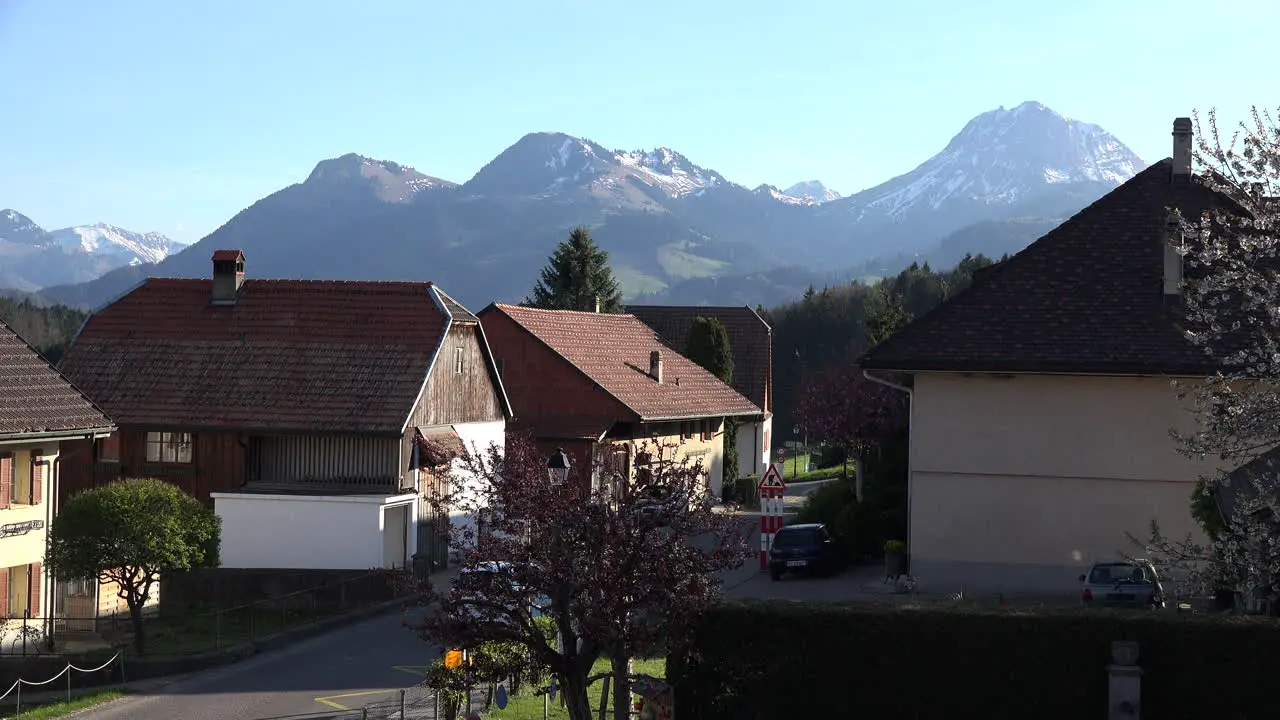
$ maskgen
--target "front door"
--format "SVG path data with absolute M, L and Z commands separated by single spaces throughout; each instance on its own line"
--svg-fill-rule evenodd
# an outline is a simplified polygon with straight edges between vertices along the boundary
M 408 562 L 408 535 L 411 506 L 407 503 L 383 508 L 383 546 L 384 550 L 383 567 L 405 567 Z

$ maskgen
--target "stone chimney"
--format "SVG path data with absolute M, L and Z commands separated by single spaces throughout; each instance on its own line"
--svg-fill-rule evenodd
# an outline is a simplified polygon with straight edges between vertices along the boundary
M 661 351 L 655 350 L 650 352 L 650 365 L 649 374 L 654 380 L 660 384 L 663 382 L 663 363 Z
M 1172 175 L 1174 180 L 1189 179 L 1192 172 L 1193 140 L 1193 129 L 1192 120 L 1187 117 L 1178 117 L 1173 124 L 1173 151 L 1172 156 L 1173 166 Z
M 245 257 L 241 250 L 217 250 L 212 254 L 213 270 L 213 285 L 211 303 L 217 305 L 234 305 L 241 287 L 244 281 L 244 271 Z

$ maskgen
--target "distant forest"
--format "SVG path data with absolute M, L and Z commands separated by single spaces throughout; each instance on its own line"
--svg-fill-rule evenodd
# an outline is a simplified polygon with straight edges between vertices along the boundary
M 42 307 L 26 299 L 18 301 L 0 295 L 0 320 L 15 331 L 46 358 L 52 364 L 56 365 L 72 337 L 88 317 L 87 312 L 60 305 Z
M 807 377 L 838 364 L 853 363 L 859 355 L 910 321 L 932 310 L 971 285 L 975 272 L 998 262 L 980 254 L 964 256 L 954 269 L 934 270 L 927 264 L 913 264 L 895 276 L 884 278 L 870 284 L 855 281 L 846 285 L 818 290 L 810 287 L 801 299 L 784 304 L 763 313 L 773 329 L 774 421 L 774 446 L 792 438 L 795 406 Z

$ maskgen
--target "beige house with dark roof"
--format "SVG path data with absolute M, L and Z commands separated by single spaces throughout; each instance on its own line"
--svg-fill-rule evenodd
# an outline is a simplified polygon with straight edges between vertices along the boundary
M 65 453 L 64 445 L 70 441 L 103 438 L 114 432 L 114 424 L 6 324 L 0 321 L 0 642 L 7 650 L 22 639 L 15 634 L 23 619 L 33 619 L 40 635 L 53 629 L 43 621 L 53 614 L 53 585 L 51 577 L 41 569 L 47 545 L 47 532 L 56 512 L 57 486 Z
M 976 277 L 971 287 L 867 353 L 861 363 L 870 378 L 899 387 L 911 396 L 908 550 L 919 588 L 937 590 L 1078 592 L 1077 577 L 1090 562 L 1141 552 L 1126 534 L 1145 539 L 1154 518 L 1171 537 L 1201 534 L 1189 511 L 1195 480 L 1206 468 L 1178 453 L 1169 430 L 1194 428 L 1194 421 L 1170 387 L 1170 379 L 1203 377 L 1215 369 L 1178 328 L 1182 266 L 1170 235 L 1167 208 L 1175 206 L 1190 216 L 1219 200 L 1191 178 L 1191 123 L 1183 117 L 1174 123 L 1174 158 L 1157 162 L 1009 259 Z

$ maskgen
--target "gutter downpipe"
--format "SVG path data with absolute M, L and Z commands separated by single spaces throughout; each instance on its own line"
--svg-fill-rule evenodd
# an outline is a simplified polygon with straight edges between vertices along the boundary
M 866 379 L 878 384 L 906 393 L 908 397 L 908 455 L 907 470 L 908 474 L 907 483 L 908 506 L 907 519 L 907 536 L 905 540 L 907 547 L 907 560 L 908 574 L 910 571 L 912 546 L 911 548 L 913 513 L 913 495 L 914 481 L 912 465 L 913 448 L 911 442 L 911 433 L 914 423 L 914 393 L 912 389 L 875 376 L 868 370 L 864 369 L 863 374 Z

